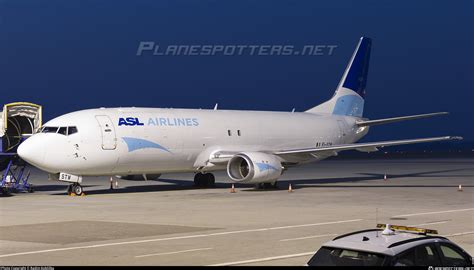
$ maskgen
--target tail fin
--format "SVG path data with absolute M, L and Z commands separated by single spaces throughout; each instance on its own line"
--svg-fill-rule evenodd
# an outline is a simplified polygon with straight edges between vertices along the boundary
M 370 56 L 371 45 L 372 43 L 371 39 L 366 37 L 361 37 L 356 49 L 346 69 L 332 98 L 329 100 L 321 104 L 306 111 L 310 113 L 318 113 L 342 115 L 362 117 L 363 112 L 365 92 Z

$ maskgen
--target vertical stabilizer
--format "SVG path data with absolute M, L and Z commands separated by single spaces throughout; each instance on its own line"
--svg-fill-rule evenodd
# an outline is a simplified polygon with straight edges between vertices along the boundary
M 329 100 L 321 104 L 306 111 L 310 113 L 317 113 L 343 115 L 362 117 L 363 112 L 365 92 L 367 79 L 370 56 L 371 46 L 372 42 L 370 38 L 362 37 L 361 38 L 355 50 L 332 98 Z

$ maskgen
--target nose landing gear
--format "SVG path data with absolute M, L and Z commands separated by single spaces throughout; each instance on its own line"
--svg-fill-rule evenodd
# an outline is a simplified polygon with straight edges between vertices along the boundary
M 74 183 L 74 184 L 69 185 L 68 190 L 68 195 L 70 195 L 70 196 L 74 194 L 76 196 L 82 196 L 84 195 L 83 191 L 83 187 L 78 183 Z
M 49 174 L 47 179 L 52 180 L 66 182 L 70 183 L 70 184 L 67 191 L 68 195 L 73 196 L 84 196 L 83 187 L 79 184 L 82 183 L 82 176 L 69 174 L 67 173 L 61 173 L 63 172 L 55 174 Z

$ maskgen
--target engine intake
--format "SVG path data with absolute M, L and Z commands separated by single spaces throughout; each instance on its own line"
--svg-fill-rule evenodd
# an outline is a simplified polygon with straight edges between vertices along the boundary
M 281 175 L 283 170 L 282 168 L 280 159 L 274 155 L 258 152 L 245 152 L 235 155 L 228 163 L 227 168 L 227 172 L 229 176 L 233 181 L 243 183 L 256 183 L 275 182 Z

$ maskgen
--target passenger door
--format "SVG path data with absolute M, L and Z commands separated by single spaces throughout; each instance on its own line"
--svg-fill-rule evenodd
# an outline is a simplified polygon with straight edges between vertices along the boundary
M 98 115 L 96 116 L 95 116 L 99 124 L 101 130 L 102 142 L 102 149 L 105 150 L 112 150 L 116 149 L 117 144 L 117 140 L 114 126 L 111 120 L 108 116 L 104 115 Z

